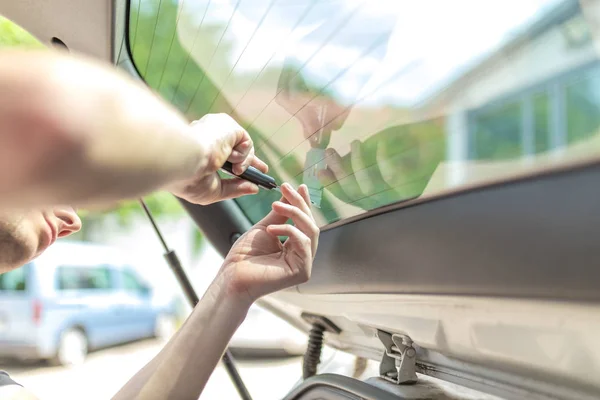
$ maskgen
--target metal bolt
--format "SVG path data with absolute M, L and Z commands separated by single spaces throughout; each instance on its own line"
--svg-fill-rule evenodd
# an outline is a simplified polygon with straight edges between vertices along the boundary
M 410 348 L 408 349 L 407 349 L 406 353 L 405 353 L 407 357 L 412 358 L 415 356 L 416 352 L 414 348 Z

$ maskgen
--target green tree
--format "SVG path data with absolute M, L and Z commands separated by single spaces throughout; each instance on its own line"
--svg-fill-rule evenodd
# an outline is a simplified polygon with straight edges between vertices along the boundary
M 262 131 L 236 113 L 235 108 L 224 96 L 223 91 L 215 83 L 228 79 L 235 80 L 238 87 L 247 88 L 259 78 L 253 73 L 247 74 L 233 70 L 235 60 L 230 59 L 232 44 L 227 41 L 227 25 L 213 25 L 202 16 L 211 3 L 197 4 L 193 12 L 180 14 L 182 1 L 172 0 L 133 0 L 130 18 L 130 44 L 134 62 L 145 81 L 166 100 L 174 104 L 191 120 L 198 119 L 209 112 L 223 112 L 229 114 L 247 129 L 257 147 L 257 155 L 272 167 L 270 173 L 280 182 L 283 171 L 293 179 L 293 184 L 302 184 L 304 167 L 293 148 L 294 143 L 285 143 L 286 152 L 271 144 L 273 140 L 285 137 L 285 128 L 280 126 L 263 127 L 268 123 L 268 115 L 262 115 Z M 323 194 L 320 211 L 329 223 L 339 219 L 339 211 L 332 201 L 334 197 L 354 206 L 371 209 L 418 196 L 422 193 L 433 172 L 445 154 L 445 135 L 442 121 L 433 120 L 410 124 L 395 124 L 371 135 L 359 145 L 362 170 L 355 171 L 351 161 L 357 154 L 348 154 L 341 157 L 340 173 L 336 182 L 325 182 L 327 189 Z M 300 66 L 291 61 L 283 69 L 266 67 L 261 73 L 263 77 L 280 78 L 285 74 L 290 75 L 291 82 L 309 99 L 317 96 L 335 100 L 336 93 L 304 80 L 300 72 Z M 272 191 L 260 191 L 257 195 L 240 198 L 237 202 L 251 221 L 257 221 L 270 211 L 272 202 L 278 199 L 279 194 Z M 200 26 L 192 32 L 191 43 L 186 42 L 194 56 L 181 44 L 177 25 Z M 257 85 L 246 92 L 248 96 L 265 96 L 264 89 Z M 361 185 L 356 179 L 360 172 L 369 179 L 371 185 Z M 389 114 L 406 114 L 406 110 L 396 107 Z M 365 125 L 355 127 L 346 126 L 346 130 L 364 129 Z M 391 169 L 403 172 L 389 177 Z M 266 93 L 270 101 L 277 93 Z M 368 194 L 360 191 L 366 186 L 370 187 Z M 201 67 L 195 60 L 203 60 Z
M 8 19 L 0 15 L 0 48 L 15 47 L 19 47 L 35 49 L 45 48 L 39 41 L 28 32 Z

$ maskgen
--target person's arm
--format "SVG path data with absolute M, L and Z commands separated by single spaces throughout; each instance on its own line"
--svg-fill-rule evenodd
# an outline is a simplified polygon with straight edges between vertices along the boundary
M 311 214 L 308 190 L 304 184 L 297 192 L 286 183 L 282 187 L 283 196 L 282 201 L 274 203 L 272 212 L 237 241 L 226 258 L 223 266 L 217 277 L 185 323 L 160 353 L 140 371 L 119 391 L 114 400 L 136 399 L 140 400 L 153 399 L 197 399 L 207 382 L 233 334 L 245 317 L 253 301 L 266 294 L 305 282 L 309 278 L 318 240 L 319 230 Z M 279 240 L 278 236 L 289 237 L 283 245 Z M 290 217 L 295 225 L 285 224 Z
M 222 115 L 202 118 L 203 123 L 190 126 L 182 115 L 140 83 L 134 81 L 114 68 L 83 58 L 51 51 L 2 51 L 0 55 L 0 207 L 21 207 L 46 206 L 55 204 L 102 205 L 141 195 L 153 190 L 167 188 L 192 201 L 204 203 L 255 192 L 256 188 L 239 183 L 225 187 L 216 182 L 216 170 L 228 159 L 242 169 L 252 164 L 266 171 L 266 165 L 253 157 L 253 146 L 248 134 L 230 118 Z M 197 189 L 202 189 L 203 196 L 197 196 Z

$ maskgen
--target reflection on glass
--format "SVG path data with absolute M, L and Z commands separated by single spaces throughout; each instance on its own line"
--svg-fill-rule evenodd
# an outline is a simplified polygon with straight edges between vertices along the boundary
M 565 86 L 565 95 L 567 119 L 568 142 L 570 143 L 587 138 L 597 133 L 600 126 L 600 69 L 593 69 L 589 74 L 581 79 L 577 79 Z
M 547 92 L 544 92 L 533 96 L 534 128 L 535 141 L 534 148 L 534 153 L 542 153 L 548 151 L 550 148 L 550 134 L 549 125 L 550 107 L 549 96 Z
M 321 226 L 393 203 L 442 193 L 448 190 L 599 156 L 600 100 L 600 76 L 596 49 L 600 39 L 595 23 L 598 11 L 591 2 L 572 0 L 473 1 L 393 2 L 386 0 L 291 0 L 223 0 L 219 1 L 135 0 L 131 2 L 129 42 L 136 68 L 152 88 L 194 120 L 209 112 L 228 112 L 248 130 L 255 142 L 257 154 L 268 163 L 276 180 L 307 184 L 319 208 L 314 210 Z M 239 199 L 238 204 L 253 222 L 264 217 L 278 194 L 264 191 L 255 196 Z
M 520 156 L 523 152 L 521 139 L 524 134 L 521 129 L 522 113 L 522 108 L 520 102 L 510 102 L 490 111 L 480 113 L 474 118 L 474 137 L 472 140 L 474 143 L 474 158 L 491 160 L 495 159 L 516 158 Z

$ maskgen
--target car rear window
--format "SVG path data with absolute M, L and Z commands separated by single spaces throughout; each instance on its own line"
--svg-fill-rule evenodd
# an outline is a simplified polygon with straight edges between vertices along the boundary
M 56 288 L 59 290 L 104 290 L 113 288 L 110 268 L 102 266 L 98 267 L 61 266 L 57 268 L 56 277 Z
M 232 115 L 252 135 L 258 155 L 268 163 L 276 180 L 308 185 L 313 198 L 320 206 L 313 211 L 321 226 L 397 202 L 434 196 L 449 191 L 600 157 L 600 74 L 597 51 L 600 41 L 596 3 L 571 0 L 474 1 L 470 0 L 443 1 L 334 0 L 223 0 L 219 1 L 135 0 L 130 3 L 128 42 L 134 65 L 147 84 L 192 120 L 209 113 L 222 112 Z M 253 223 L 265 215 L 279 194 L 265 191 L 236 201 Z
M 29 268 L 29 264 L 24 266 L 2 274 L 0 274 L 0 291 L 13 292 L 21 292 L 27 290 L 27 279 Z

